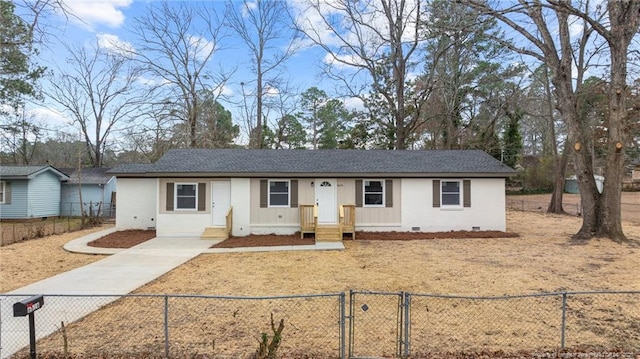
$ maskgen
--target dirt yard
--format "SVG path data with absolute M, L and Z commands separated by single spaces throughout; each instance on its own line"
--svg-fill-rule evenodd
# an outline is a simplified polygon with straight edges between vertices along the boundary
M 102 259 L 105 256 L 69 253 L 62 248 L 65 243 L 90 233 L 106 229 L 113 225 L 105 225 L 99 227 L 29 240 L 0 247 L 0 293 L 4 293 L 49 277 Z
M 623 224 L 626 235 L 636 241 L 629 244 L 617 244 L 605 239 L 595 239 L 583 244 L 572 243 L 569 239 L 579 229 L 581 221 L 578 217 L 514 211 L 507 211 L 507 232 L 519 233 L 520 237 L 498 238 L 452 238 L 395 241 L 367 240 L 345 241 L 346 251 L 317 251 L 209 254 L 201 255 L 136 291 L 140 294 L 190 294 L 224 296 L 266 296 L 331 293 L 358 290 L 480 296 L 497 296 L 565 291 L 640 290 L 640 225 L 629 222 Z M 181 355 L 215 353 L 230 358 L 253 349 L 258 328 L 268 328 L 264 316 L 271 312 L 287 317 L 285 352 L 308 347 L 301 357 L 316 357 L 311 350 L 332 349 L 337 340 L 325 329 L 335 327 L 335 299 L 246 301 L 204 300 L 192 298 L 178 298 L 170 300 L 172 349 Z M 462 348 L 517 349 L 558 348 L 559 301 L 543 299 L 503 304 L 442 301 L 438 304 L 420 305 L 420 298 L 416 298 L 413 313 L 417 321 L 411 333 L 425 336 L 433 349 L 445 352 Z M 162 327 L 162 302 L 152 298 L 131 298 L 116 302 L 69 327 L 73 352 L 94 352 L 113 350 L 111 343 L 138 350 L 162 351 L 162 333 L 152 334 Z M 637 298 L 625 297 L 616 302 L 590 297 L 583 300 L 571 299 L 570 325 L 573 331 L 568 339 L 597 344 L 606 338 L 620 338 L 628 341 L 621 344 L 625 348 L 639 340 L 627 324 L 637 313 Z M 86 258 L 87 264 L 101 257 L 70 254 L 61 249 L 63 239 L 53 237 L 0 248 L 1 292 L 30 283 L 30 265 L 37 265 L 39 270 L 52 275 L 82 264 L 76 257 Z M 365 327 L 359 348 L 387 345 L 388 332 L 375 321 Z M 587 328 L 594 303 L 600 309 L 592 315 L 604 315 L 607 322 L 621 325 Z M 57 334 L 39 344 L 43 348 L 60 349 L 61 337 Z M 369 297 L 365 304 L 392 308 L 396 304 Z M 457 307 L 465 311 L 459 324 L 452 315 Z M 38 259 L 28 262 L 31 249 L 42 254 Z M 393 323 L 395 319 L 393 311 L 384 323 Z M 57 267 L 47 263 L 63 263 Z M 111 328 L 106 334 L 103 328 Z
M 579 217 L 508 211 L 508 232 L 520 233 L 520 237 L 513 238 L 412 240 L 406 241 L 344 241 L 347 251 L 321 252 L 287 252 L 207 254 L 198 257 L 137 291 L 139 293 L 192 293 L 218 295 L 269 295 L 338 292 L 352 289 L 471 295 L 496 295 L 569 290 L 595 290 L 640 289 L 638 261 L 640 257 L 640 226 L 625 222 L 624 228 L 627 235 L 637 240 L 634 245 L 619 245 L 608 240 L 594 239 L 583 245 L 572 244 L 569 239 L 581 227 Z

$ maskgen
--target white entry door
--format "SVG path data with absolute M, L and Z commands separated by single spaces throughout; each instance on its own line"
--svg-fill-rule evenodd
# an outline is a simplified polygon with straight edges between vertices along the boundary
M 318 207 L 318 223 L 337 223 L 338 220 L 337 215 L 338 210 L 337 206 L 337 202 L 336 179 L 315 179 L 315 189 L 316 203 Z
M 211 198 L 212 226 L 222 226 L 226 225 L 226 215 L 231 205 L 230 198 L 230 181 L 211 181 Z

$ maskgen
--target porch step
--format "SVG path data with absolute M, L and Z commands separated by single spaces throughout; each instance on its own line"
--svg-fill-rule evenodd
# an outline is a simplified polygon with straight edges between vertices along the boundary
M 339 224 L 323 224 L 317 226 L 315 233 L 315 241 L 342 241 L 342 236 Z
M 221 226 L 219 227 L 209 227 L 205 228 L 203 235 L 200 237 L 203 239 L 223 239 L 223 240 L 228 238 L 228 234 L 226 228 L 227 227 Z

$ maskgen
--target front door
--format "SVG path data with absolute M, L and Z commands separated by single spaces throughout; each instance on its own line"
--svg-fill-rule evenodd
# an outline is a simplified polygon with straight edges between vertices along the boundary
M 212 226 L 226 226 L 226 215 L 231 205 L 230 198 L 230 181 L 211 181 L 211 198 Z
M 318 207 L 318 223 L 337 223 L 337 204 L 336 179 L 315 179 L 315 188 L 316 204 Z

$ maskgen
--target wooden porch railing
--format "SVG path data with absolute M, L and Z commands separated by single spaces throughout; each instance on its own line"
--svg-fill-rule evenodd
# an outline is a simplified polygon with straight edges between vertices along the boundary
M 352 239 L 355 240 L 355 211 L 356 205 L 341 205 L 339 209 L 339 221 L 341 229 L 341 234 L 348 233 L 352 233 Z
M 233 207 L 230 207 L 228 211 L 227 212 L 225 219 L 226 219 L 226 227 L 227 235 L 230 235 L 232 231 L 232 225 L 233 211 Z
M 313 205 L 299 205 L 300 211 L 300 226 L 301 238 L 304 238 L 304 233 L 315 233 L 317 224 L 317 206 Z
M 300 226 L 301 238 L 304 238 L 304 233 L 316 233 L 318 229 L 318 209 L 316 205 L 299 205 L 300 211 Z M 355 239 L 355 217 L 356 205 L 339 205 L 339 218 L 340 236 L 345 233 L 349 233 L 352 234 L 352 238 Z

